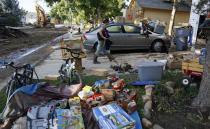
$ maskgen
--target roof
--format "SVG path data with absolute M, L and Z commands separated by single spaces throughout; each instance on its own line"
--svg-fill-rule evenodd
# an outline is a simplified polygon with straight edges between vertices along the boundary
M 173 3 L 169 2 L 164 2 L 164 0 L 137 0 L 138 5 L 143 8 L 148 8 L 157 9 L 172 10 L 173 6 Z M 180 11 L 189 11 L 191 10 L 191 6 L 186 4 L 181 4 L 178 8 L 177 10 Z

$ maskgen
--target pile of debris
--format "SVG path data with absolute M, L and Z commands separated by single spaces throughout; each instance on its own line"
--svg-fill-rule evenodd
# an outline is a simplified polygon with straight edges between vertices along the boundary
M 13 27 L 5 26 L 1 26 L 0 29 L 0 39 L 3 39 L 12 38 L 10 37 L 14 38 L 25 37 L 29 36 L 29 35 L 19 29 Z
M 48 84 L 28 86 L 28 87 L 33 87 L 33 91 L 29 94 L 25 88 L 23 88 L 17 92 L 12 96 L 5 109 L 3 113 L 2 113 L 5 119 L 5 124 L 7 119 L 12 125 L 12 129 L 33 129 L 38 127 L 42 128 L 55 129 L 62 129 L 69 128 L 82 129 L 86 128 L 89 129 L 96 128 L 94 129 L 103 128 L 131 128 L 142 129 L 141 121 L 139 115 L 137 111 L 137 103 L 136 105 L 137 96 L 136 92 L 137 91 L 125 88 L 126 84 L 125 80 L 120 78 L 115 75 L 111 75 L 106 78 L 108 79 L 100 80 L 96 81 L 93 86 L 87 86 L 87 85 L 82 88 L 80 84 L 69 87 L 58 87 L 56 88 L 48 85 Z M 25 98 L 25 102 L 19 101 L 16 102 L 16 99 L 21 100 L 21 98 Z M 8 124 L 1 128 L 11 128 Z M 17 110 L 14 112 L 10 111 Z

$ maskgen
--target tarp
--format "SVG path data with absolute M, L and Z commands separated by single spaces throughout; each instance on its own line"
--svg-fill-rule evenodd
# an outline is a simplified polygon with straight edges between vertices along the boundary
M 40 84 L 26 86 L 16 90 L 6 105 L 5 108 L 1 114 L 1 119 L 6 120 L 6 119 L 10 119 L 14 120 L 22 116 L 27 112 L 28 108 L 33 106 L 36 105 L 47 103 L 49 101 L 53 99 L 61 99 L 65 98 L 74 97 L 82 88 L 82 83 L 69 86 L 59 86 L 61 87 L 53 86 L 48 85 L 50 84 L 44 83 L 38 83 Z
M 24 86 L 18 89 L 13 93 L 15 94 L 17 92 L 22 92 L 26 94 L 31 95 L 35 93 L 41 86 L 40 84 L 33 84 L 25 86 Z

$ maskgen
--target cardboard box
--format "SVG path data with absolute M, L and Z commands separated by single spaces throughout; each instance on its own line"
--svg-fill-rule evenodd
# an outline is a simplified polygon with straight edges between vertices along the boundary
M 112 89 L 100 89 L 100 93 L 104 95 L 105 99 L 105 100 L 110 101 L 114 100 L 115 96 L 115 91 Z
M 103 129 L 134 129 L 135 127 L 135 120 L 129 115 L 119 106 L 115 103 L 111 103 L 111 104 L 106 105 L 93 108 L 92 110 L 95 118 L 98 123 L 100 128 Z
M 57 119 L 57 129 L 85 129 L 82 115 L 81 107 L 80 103 L 80 99 L 77 97 L 69 99 L 69 103 L 70 109 L 56 109 L 57 117 L 58 121 Z

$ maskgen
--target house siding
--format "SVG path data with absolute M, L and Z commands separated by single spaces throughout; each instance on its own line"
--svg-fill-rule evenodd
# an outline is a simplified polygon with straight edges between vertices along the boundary
M 166 10 L 154 9 L 144 8 L 143 15 L 145 17 L 149 18 L 153 20 L 158 20 L 166 22 L 167 25 L 165 30 L 167 33 L 168 29 L 168 28 L 171 16 L 171 10 Z M 181 25 L 178 23 L 187 23 L 189 22 L 190 12 L 185 12 L 177 11 L 175 17 L 174 27 L 175 26 Z

